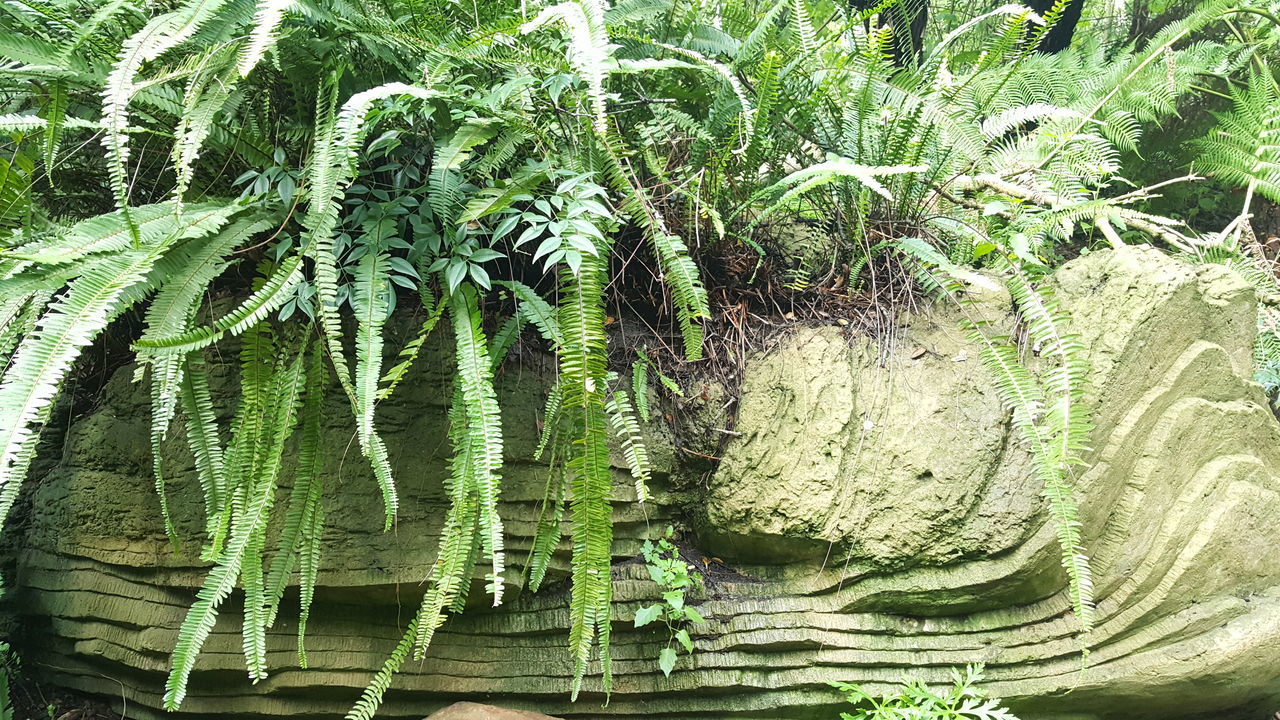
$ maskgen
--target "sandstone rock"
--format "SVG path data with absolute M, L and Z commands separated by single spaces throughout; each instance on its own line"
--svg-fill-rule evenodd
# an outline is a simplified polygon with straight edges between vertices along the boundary
M 561 720 L 561 719 L 539 713 L 507 709 L 490 705 L 485 705 L 469 702 L 459 702 L 449 706 L 429 716 L 426 720 Z
M 522 549 L 527 549 L 546 473 L 531 458 L 542 385 L 536 368 L 508 367 L 501 391 L 508 442 L 504 485 L 512 591 L 502 608 L 473 607 L 441 628 L 426 661 L 406 665 L 379 717 L 414 719 L 459 700 L 501 697 L 506 704 L 568 718 L 835 718 L 841 705 L 825 681 L 845 679 L 885 690 L 904 675 L 945 684 L 950 666 L 986 662 L 989 693 L 1004 697 L 1024 720 L 1245 720 L 1280 710 L 1280 558 L 1274 550 L 1275 518 L 1280 517 L 1280 426 L 1249 376 L 1255 305 L 1250 289 L 1230 271 L 1186 265 L 1150 249 L 1128 248 L 1088 255 L 1061 268 L 1054 282 L 1089 353 L 1095 425 L 1088 465 L 1076 478 L 1085 538 L 1095 571 L 1098 619 L 1083 663 L 1054 538 L 1022 449 L 949 307 L 909 318 L 879 343 L 846 338 L 835 328 L 802 331 L 748 366 L 736 437 L 712 478 L 683 477 L 660 427 L 649 428 L 651 452 L 657 459 L 656 500 L 637 506 L 621 469 L 616 482 L 614 693 L 606 706 L 595 677 L 578 703 L 567 701 L 571 666 L 565 648 L 567 588 L 555 583 L 536 595 L 519 591 Z M 24 660 L 62 685 L 128 701 L 130 717 L 336 717 L 345 712 L 393 646 L 420 593 L 440 528 L 448 353 L 436 346 L 379 414 L 400 480 L 403 511 L 396 531 L 380 533 L 380 500 L 357 451 L 351 452 L 348 413 L 335 396 L 326 457 L 332 489 L 326 563 L 308 634 L 309 670 L 298 669 L 287 609 L 269 638 L 270 678 L 253 686 L 244 677 L 234 602 L 227 606 L 199 662 L 182 712 L 164 716 L 157 710 L 176 629 L 203 575 L 201 563 L 167 548 L 149 478 L 144 390 L 118 375 L 101 407 L 69 428 L 63 458 L 32 494 L 10 604 L 25 626 Z M 709 623 L 694 628 L 695 651 L 666 679 L 654 662 L 666 633 L 630 625 L 634 611 L 657 595 L 642 566 L 631 562 L 642 540 L 682 517 L 694 521 L 694 543 L 733 567 L 708 573 L 707 594 L 693 600 Z M 188 461 L 175 454 L 170 500 L 187 539 L 202 525 Z M 1007 323 L 1008 299 L 995 292 L 965 311 Z M 567 544 L 553 563 L 563 578 Z

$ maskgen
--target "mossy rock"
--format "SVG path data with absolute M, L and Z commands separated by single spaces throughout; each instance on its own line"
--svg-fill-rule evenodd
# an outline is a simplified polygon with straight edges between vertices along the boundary
M 826 680 L 856 681 L 884 691 L 905 675 L 944 685 L 953 666 L 985 661 L 988 692 L 1003 697 L 1026 720 L 1145 720 L 1198 717 L 1245 720 L 1280 710 L 1280 557 L 1274 551 L 1274 523 L 1280 515 L 1280 427 L 1250 375 L 1255 301 L 1247 284 L 1223 268 L 1190 266 L 1145 247 L 1092 253 L 1062 267 L 1053 281 L 1093 366 L 1089 391 L 1096 426 L 1086 466 L 1075 479 L 1098 598 L 1096 628 L 1081 639 L 1067 599 L 1058 548 L 1023 449 L 958 323 L 962 311 L 1010 327 L 1011 302 L 1001 292 L 978 294 L 963 311 L 946 305 L 909 317 L 880 339 L 847 338 L 838 327 L 803 330 L 748 364 L 736 430 L 713 477 L 683 476 L 665 427 L 646 428 L 656 465 L 654 501 L 638 505 L 621 462 L 616 462 L 614 692 L 606 706 L 594 674 L 583 700 L 568 702 L 571 663 L 565 648 L 567 542 L 554 557 L 552 584 L 537 594 L 522 591 L 521 572 L 546 474 L 531 457 L 546 376 L 535 367 L 508 367 L 500 381 L 508 443 L 503 506 L 511 558 L 508 601 L 500 608 L 474 607 L 442 627 L 425 662 L 407 664 L 380 716 L 416 720 L 456 701 L 490 702 L 567 718 L 836 718 L 841 703 Z M 158 717 L 169 649 L 205 569 L 188 548 L 176 556 L 165 541 L 150 476 L 144 388 L 131 384 L 128 368 L 113 380 L 103 406 L 71 426 L 62 460 L 34 489 L 10 602 L 26 629 L 24 660 L 58 684 L 128 702 L 130 717 Z M 381 502 L 351 437 L 347 410 L 336 395 L 324 429 L 331 524 L 325 540 L 326 564 L 308 634 L 309 670 L 298 669 L 288 609 L 269 637 L 270 678 L 253 686 L 244 677 L 234 599 L 226 606 L 194 674 L 180 717 L 337 717 L 346 711 L 393 646 L 420 596 L 441 526 L 449 348 L 438 341 L 379 415 L 399 478 L 404 510 L 394 531 L 381 533 Z M 696 650 L 666 679 L 654 661 L 666 634 L 631 627 L 632 614 L 658 594 L 635 556 L 643 539 L 682 519 L 691 520 L 691 559 L 706 565 L 706 593 L 693 601 L 709 622 L 694 629 Z M 181 535 L 192 540 L 202 524 L 190 464 L 174 437 L 169 490 Z M 215 380 L 228 388 L 235 372 L 221 365 Z

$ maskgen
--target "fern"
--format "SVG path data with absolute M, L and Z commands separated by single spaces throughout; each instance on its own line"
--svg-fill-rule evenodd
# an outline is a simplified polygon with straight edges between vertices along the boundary
M 304 401 L 301 411 L 302 434 L 298 449 L 296 469 L 276 552 L 272 559 L 265 585 L 268 611 L 266 626 L 273 626 L 287 583 L 296 567 L 299 571 L 298 653 L 301 666 L 306 668 L 305 630 L 316 583 L 321 552 L 320 543 L 324 522 L 322 456 L 319 449 L 327 375 L 322 353 L 313 348 L 308 356 L 304 386 Z
M 420 619 L 415 618 L 406 629 L 405 633 L 381 668 L 363 692 L 361 698 L 347 714 L 344 720 L 372 720 L 395 674 L 409 656 L 414 646 L 414 641 L 418 634 Z
M 1091 568 L 1084 546 L 1070 479 L 1072 468 L 1081 464 L 1091 426 L 1084 398 L 1084 385 L 1087 369 L 1079 339 L 1065 331 L 1068 321 L 1046 289 L 1033 286 L 1022 268 L 1008 261 L 999 262 L 1007 286 L 1024 320 L 1030 339 L 1040 347 L 1041 355 L 1054 361 L 1040 381 L 1020 359 L 1018 349 L 1009 339 L 990 333 L 988 323 L 966 321 L 970 341 L 979 346 L 979 358 L 992 377 L 994 389 L 1011 413 L 1013 426 L 1030 445 L 1036 473 L 1043 485 L 1045 497 L 1062 553 L 1061 562 L 1068 578 L 1068 594 L 1080 628 L 1085 634 L 1092 629 L 1094 607 Z M 965 273 L 954 273 L 950 260 L 939 261 L 936 251 L 923 252 L 918 242 L 895 244 L 916 261 L 922 263 L 926 272 L 940 273 L 947 279 L 934 281 L 951 291 L 968 277 Z
M 295 0 L 260 0 L 253 23 L 254 29 L 241 53 L 236 69 L 242 77 L 250 73 L 275 41 L 275 34 L 287 11 L 295 4 Z
M 383 347 L 382 329 L 388 313 L 387 293 L 391 292 L 388 279 L 388 258 L 384 253 L 368 252 L 362 257 L 356 270 L 355 300 L 353 304 L 357 315 L 355 390 L 356 433 L 362 449 L 370 461 L 384 501 L 384 530 L 390 529 L 398 507 L 398 500 L 386 446 L 375 430 L 374 417 L 381 375 Z
M 270 510 L 274 502 L 284 443 L 293 429 L 298 397 L 301 393 L 305 352 L 278 352 L 268 330 L 256 325 L 244 334 L 242 352 L 242 396 L 226 461 L 230 485 L 224 508 L 227 539 L 178 632 L 164 698 L 166 708 L 177 709 L 186 695 L 187 683 L 197 657 L 216 620 L 218 608 L 235 587 L 238 578 L 243 578 L 245 597 L 243 644 L 250 678 L 257 681 L 266 675 L 265 632 L 269 614 L 262 571 L 261 551 Z
M 235 336 L 251 328 L 281 306 L 288 298 L 290 291 L 302 279 L 301 257 L 296 255 L 284 260 L 272 273 L 262 286 L 231 312 L 215 321 L 212 327 L 191 329 L 179 334 L 139 339 L 135 344 L 135 348 L 160 355 L 187 353 L 207 347 L 227 336 Z
M 535 18 L 521 27 L 521 33 L 528 34 L 542 26 L 558 22 L 564 25 L 569 32 L 568 59 L 587 85 L 587 92 L 592 114 L 592 127 L 599 136 L 604 137 L 608 131 L 604 84 L 609 71 L 611 48 L 605 22 L 605 3 L 601 0 L 573 0 L 544 8 Z
M 316 141 L 310 168 L 311 195 L 307 213 L 302 224 L 308 229 L 304 241 L 316 263 L 315 275 L 320 323 L 338 379 L 359 415 L 361 402 L 353 384 L 341 341 L 341 324 L 336 314 L 339 275 L 333 245 L 333 235 L 339 219 L 339 201 L 350 178 L 352 161 L 365 131 L 365 120 L 372 104 L 381 99 L 401 95 L 426 100 L 439 96 L 435 91 L 398 83 L 389 83 L 356 94 L 347 101 L 336 118 L 332 115 L 337 91 L 336 82 L 330 82 L 328 99 L 324 100 L 317 121 Z M 363 433 L 362 450 L 371 463 L 383 489 L 387 528 L 393 522 L 396 503 L 385 447 L 376 433 Z M 375 398 L 375 391 L 363 396 L 367 403 Z
M 478 504 L 478 526 L 484 551 L 492 562 L 490 578 L 494 606 L 500 605 L 503 595 L 503 575 L 505 571 L 505 555 L 503 550 L 502 521 L 498 513 L 498 503 L 503 443 L 500 416 L 491 373 L 492 366 L 479 322 L 480 318 L 473 288 L 465 285 L 451 298 L 451 312 L 456 346 L 457 380 L 466 410 L 466 440 L 470 462 L 468 483 L 474 486 Z
M 410 629 L 412 635 L 408 637 L 416 657 L 422 657 L 436 630 L 443 621 L 445 611 L 468 592 L 475 548 L 480 545 L 478 534 L 479 508 L 479 492 L 475 481 L 474 446 L 469 437 L 471 431 L 469 413 L 460 384 L 455 382 L 456 387 L 449 413 L 449 436 L 454 449 L 450 475 L 445 484 L 450 502 L 435 563 L 430 576 L 430 585 Z M 372 713 L 384 690 L 384 685 L 377 693 L 367 711 Z M 383 671 L 395 672 L 399 665 L 389 661 Z M 374 690 L 379 683 L 376 678 L 369 690 Z M 362 704 L 371 696 L 367 690 Z
M 136 244 L 140 241 L 129 207 L 126 167 L 129 151 L 125 133 L 129 123 L 129 103 L 138 89 L 136 78 L 144 62 L 154 59 L 187 40 L 219 10 L 226 0 L 190 0 L 184 7 L 173 12 L 157 16 L 124 43 L 117 61 L 107 79 L 103 94 L 103 122 L 106 129 L 102 141 L 106 151 L 108 175 L 117 206 Z
M 390 368 L 380 381 L 382 388 L 378 393 L 376 399 L 383 400 L 391 396 L 395 389 L 405 376 L 417 358 L 424 344 L 443 315 L 447 305 L 446 300 L 443 298 L 435 303 L 435 307 L 424 321 L 417 335 L 399 352 L 397 364 Z
M 548 477 L 532 545 L 526 565 L 528 576 L 528 587 L 535 592 L 542 586 L 553 555 L 562 536 L 561 524 L 564 513 L 564 502 L 568 479 L 563 463 L 559 463 L 553 457 Z
M 89 264 L 61 298 L 53 303 L 41 318 L 37 330 L 22 341 L 5 371 L 0 389 L 0 520 L 7 516 L 34 453 L 37 435 L 33 426 L 47 409 L 61 382 L 80 353 L 109 322 L 142 296 L 141 289 L 146 287 L 148 273 L 171 243 L 186 235 L 209 231 L 209 227 L 182 223 L 169 215 L 168 234 L 151 246 L 136 250 L 125 250 Z M 108 236 L 118 233 L 129 220 L 121 213 L 115 221 L 94 226 Z M 92 239 L 101 240 L 101 233 Z
M 586 255 L 579 272 L 562 271 L 562 300 L 559 322 L 566 339 L 559 354 L 564 412 L 572 430 L 572 439 L 566 464 L 572 476 L 570 505 L 573 540 L 573 559 L 569 646 L 574 662 L 573 698 L 577 696 L 587 671 L 593 646 L 598 639 L 605 692 L 610 689 L 612 676 L 609 650 L 611 588 L 611 476 L 607 444 L 608 426 L 605 408 L 606 374 L 604 312 L 601 298 L 604 270 L 598 257 Z
M 1197 143 L 1199 169 L 1239 186 L 1258 192 L 1275 202 L 1280 202 L 1280 110 L 1280 89 L 1272 79 L 1252 74 L 1246 87 L 1232 89 L 1233 112 L 1217 116 L 1217 126 Z
M 554 308 L 548 303 L 531 288 L 524 284 L 517 281 L 497 281 L 497 285 L 507 288 L 520 301 L 519 314 L 527 321 L 539 330 L 540 334 L 555 347 L 559 347 L 563 342 L 563 336 L 560 330 Z
M 632 366 L 632 393 L 635 403 L 635 407 L 641 419 L 645 422 L 649 422 L 650 417 L 649 408 L 648 364 L 642 359 L 637 359 Z
M 679 237 L 670 233 L 662 216 L 653 206 L 645 191 L 635 182 L 623 163 L 611 149 L 604 148 L 605 173 L 614 189 L 623 196 L 622 207 L 642 229 L 659 262 L 665 281 L 671 289 L 684 342 L 685 357 L 691 361 L 701 359 L 703 332 L 701 320 L 710 316 L 705 289 L 700 279 L 696 265 L 689 256 L 687 248 Z
M 203 362 L 198 352 L 185 357 L 181 381 L 181 400 L 186 422 L 186 435 L 188 446 L 195 460 L 197 476 L 203 493 L 206 518 L 206 533 L 208 542 L 201 554 L 201 560 L 214 561 L 221 551 L 220 541 L 215 540 L 219 534 L 221 512 L 227 501 L 229 487 L 223 449 Z
M 651 469 L 640 426 L 635 414 L 635 410 L 625 389 L 621 387 L 614 387 L 605 408 L 611 424 L 620 440 L 624 458 L 635 481 L 635 490 L 638 502 L 643 502 L 651 497 L 648 492 L 648 483 L 651 478 Z
M 465 124 L 455 132 L 450 141 L 440 146 L 433 159 L 430 192 L 429 196 L 434 210 L 439 217 L 446 218 L 454 217 L 460 204 L 455 172 L 469 157 L 474 148 L 496 135 L 498 130 L 491 120 L 474 120 Z

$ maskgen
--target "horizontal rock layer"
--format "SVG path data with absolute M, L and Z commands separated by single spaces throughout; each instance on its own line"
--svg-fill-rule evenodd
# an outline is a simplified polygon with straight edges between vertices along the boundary
M 910 318 L 880 343 L 845 339 L 836 328 L 803 331 L 749 365 L 736 430 L 713 477 L 684 477 L 661 427 L 647 428 L 657 461 L 656 500 L 638 505 L 624 472 L 616 474 L 614 693 L 606 707 L 597 691 L 568 702 L 567 586 L 560 580 L 536 594 L 520 591 L 520 563 L 512 562 L 509 598 L 501 608 L 474 607 L 445 624 L 425 661 L 406 665 L 381 715 L 416 719 L 458 700 L 486 700 L 567 718 L 835 718 L 840 705 L 827 680 L 863 682 L 882 690 L 905 675 L 945 684 L 950 666 L 986 662 L 988 692 L 1004 697 L 1026 719 L 1248 718 L 1280 709 L 1280 565 L 1271 530 L 1280 514 L 1280 429 L 1258 387 L 1248 381 L 1255 306 L 1248 286 L 1221 268 L 1192 268 L 1145 248 L 1090 254 L 1058 271 L 1056 286 L 1092 363 L 1093 449 L 1076 479 L 1098 596 L 1097 628 L 1081 641 L 1065 594 L 1057 547 L 1023 449 L 957 321 L 960 312 L 1008 324 L 1009 300 L 998 293 L 979 294 L 975 305 Z M 144 388 L 129 384 L 127 370 L 113 380 L 103 407 L 71 426 L 63 459 L 36 488 L 21 548 L 13 606 L 22 616 L 27 664 L 69 687 L 127 700 L 130 718 L 156 715 L 172 643 L 205 568 L 167 548 L 151 486 Z M 381 502 L 352 438 L 347 411 L 335 397 L 326 438 L 330 488 L 325 568 L 308 632 L 309 670 L 298 670 L 289 601 L 269 639 L 271 676 L 254 686 L 243 675 L 236 597 L 228 603 L 195 673 L 181 716 L 336 717 L 349 709 L 416 609 L 442 521 L 447 353 L 437 348 L 379 413 L 404 497 L 396 530 L 381 533 Z M 706 594 L 694 602 L 709 622 L 694 629 L 695 653 L 665 679 L 655 663 L 666 632 L 629 626 L 635 610 L 658 595 L 635 556 L 641 541 L 676 520 L 689 520 L 707 568 Z M 543 375 L 514 365 L 501 378 L 507 448 L 503 508 L 513 561 L 527 550 L 547 472 L 532 460 Z M 174 439 L 172 496 L 181 534 L 193 544 L 201 526 L 190 466 Z M 567 566 L 567 545 L 556 558 L 557 580 Z

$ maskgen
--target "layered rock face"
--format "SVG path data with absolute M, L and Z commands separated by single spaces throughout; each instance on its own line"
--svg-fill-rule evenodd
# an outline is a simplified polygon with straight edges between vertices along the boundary
M 1249 374 L 1255 307 L 1249 286 L 1223 268 L 1188 266 L 1145 248 L 1089 254 L 1061 268 L 1054 281 L 1091 364 L 1092 449 L 1075 479 L 1098 598 L 1096 628 L 1081 641 L 1068 603 L 1058 547 L 1026 454 L 958 322 L 965 316 L 1010 324 L 1008 297 L 989 291 L 962 308 L 939 306 L 877 341 L 845 338 L 837 327 L 802 330 L 749 364 L 733 437 L 709 478 L 680 470 L 675 442 L 657 424 L 647 429 L 657 472 L 654 501 L 637 505 L 622 469 L 616 476 L 614 694 L 606 707 L 598 693 L 568 703 L 567 589 L 561 581 L 536 594 L 519 591 L 521 566 L 512 563 L 509 600 L 500 608 L 473 607 L 441 628 L 426 662 L 408 664 L 388 696 L 385 717 L 419 718 L 455 701 L 500 698 L 500 704 L 568 718 L 836 718 L 840 699 L 825 683 L 840 679 L 885 688 L 905 675 L 943 684 L 951 666 L 985 661 L 988 689 L 1029 720 L 1258 719 L 1280 709 L 1280 561 L 1272 531 L 1280 511 L 1280 427 Z M 156 716 L 175 633 L 205 569 L 166 544 L 150 479 L 145 390 L 130 384 L 127 369 L 113 381 L 103 407 L 71 426 L 62 460 L 36 488 L 21 541 L 13 601 L 27 634 L 25 661 L 65 686 L 128 700 L 129 717 Z M 290 619 L 283 616 L 269 640 L 272 675 L 251 686 L 243 674 L 234 597 L 198 665 L 181 716 L 336 717 L 344 713 L 388 653 L 416 606 L 441 527 L 449 366 L 440 347 L 379 413 L 403 495 L 398 527 L 383 535 L 379 496 L 351 439 L 348 414 L 335 396 L 326 454 L 331 483 L 325 568 L 308 632 L 309 670 L 298 670 Z M 656 536 L 671 521 L 683 522 L 708 569 L 705 596 L 694 601 L 708 622 L 694 628 L 695 653 L 664 678 L 655 661 L 666 630 L 630 628 L 632 615 L 659 593 L 635 557 L 641 538 Z M 528 545 L 547 472 L 531 459 L 544 376 L 517 364 L 502 376 L 507 453 L 503 509 L 513 561 Z M 181 534 L 194 541 L 202 524 L 191 471 L 175 439 L 172 496 Z M 555 570 L 562 579 L 568 545 L 557 556 Z

